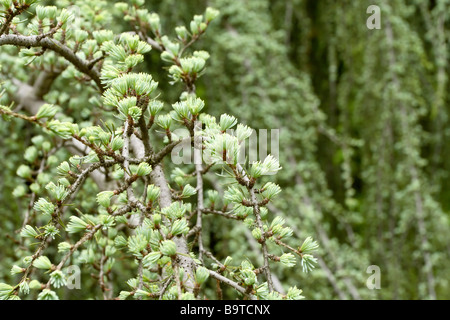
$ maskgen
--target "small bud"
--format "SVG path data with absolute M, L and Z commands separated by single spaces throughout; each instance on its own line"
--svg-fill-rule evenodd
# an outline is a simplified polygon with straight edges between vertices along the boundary
M 115 136 L 111 142 L 110 141 L 110 146 L 113 151 L 117 151 L 123 148 L 124 144 L 124 140 L 120 137 L 119 136 Z
M 258 228 L 256 228 L 252 230 L 252 234 L 255 239 L 259 241 L 260 240 L 262 239 L 262 233 L 260 229 Z
M 57 170 L 57 174 L 63 176 L 67 175 L 70 170 L 70 166 L 68 162 L 66 161 L 64 161 L 58 166 L 56 170 Z
M 108 214 L 103 214 L 99 216 L 99 221 L 102 226 L 103 231 L 104 230 L 108 230 L 107 229 L 112 227 L 115 225 L 115 221 L 114 217 Z
M 312 237 L 307 237 L 300 248 L 300 252 L 301 252 L 304 254 L 309 254 L 317 250 L 319 246 L 319 245 L 316 240 L 314 242 Z
M 204 32 L 206 30 L 207 26 L 207 24 L 203 22 L 202 21 L 199 25 L 199 28 L 201 32 Z
M 37 194 L 38 193 L 40 192 L 41 188 L 41 186 L 37 183 L 31 183 L 29 187 L 32 192 Z
M 24 196 L 27 192 L 27 191 L 26 187 L 22 185 L 19 185 L 13 190 L 12 195 L 17 198 Z
M 170 114 L 166 114 L 164 115 L 159 115 L 156 122 L 159 126 L 166 130 L 169 130 L 172 123 L 172 118 Z
M 157 252 L 151 252 L 144 257 L 142 261 L 144 266 L 144 267 L 148 268 L 153 266 L 153 265 L 157 263 L 161 256 L 161 252 L 155 251 Z
M 47 17 L 51 20 L 52 20 L 52 21 L 56 19 L 57 13 L 57 7 L 55 6 L 47 6 L 46 9 L 47 13 Z
M 154 116 L 162 109 L 164 105 L 161 101 L 154 100 L 150 102 L 148 107 L 150 114 L 150 115 Z
M 37 280 L 33 280 L 31 281 L 30 281 L 29 285 L 30 289 L 36 290 L 40 290 L 42 286 L 40 282 Z
M 20 235 L 21 237 L 28 238 L 36 238 L 38 235 L 37 231 L 31 226 L 29 225 L 27 225 L 21 230 Z
M 34 136 L 31 140 L 31 141 L 37 148 L 41 148 L 43 143 L 45 140 L 45 138 L 41 135 L 36 135 L 38 136 Z
M 97 42 L 100 45 L 107 41 L 110 41 L 114 39 L 114 33 L 110 30 L 99 30 L 93 32 L 93 36 L 94 38 Z
M 153 202 L 157 200 L 160 194 L 160 188 L 152 184 L 147 187 L 147 196 L 148 200 L 146 201 L 151 201 Z
M 161 33 L 161 25 L 159 15 L 155 13 L 149 14 L 148 21 L 152 30 L 155 34 L 157 33 Z
M 136 97 L 128 97 L 118 102 L 118 108 L 119 112 L 125 116 L 128 116 L 129 114 L 129 109 L 130 109 L 135 106 L 136 106 L 137 101 Z M 128 88 L 124 88 L 124 91 L 128 90 L 126 89 Z
M 114 245 L 118 248 L 122 248 L 127 246 L 128 244 L 127 240 L 122 236 L 120 235 L 116 237 L 115 237 L 114 241 Z
M 46 269 L 50 270 L 52 268 L 52 264 L 49 259 L 45 256 L 40 256 L 33 262 L 33 266 L 39 269 Z
M 198 24 L 202 23 L 203 21 L 203 16 L 201 15 L 194 15 L 193 20 L 194 21 Z
M 253 132 L 253 129 L 247 126 L 242 124 L 238 124 L 236 130 L 236 136 L 240 142 L 244 141 L 245 140 L 251 136 Z
M 235 117 L 227 114 L 222 114 L 220 118 L 219 125 L 222 131 L 225 131 L 232 128 L 232 127 L 236 125 L 237 121 Z
M 171 230 L 171 234 L 174 236 L 180 235 L 181 234 L 185 234 L 189 231 L 189 227 L 187 222 L 186 219 L 182 218 L 184 219 L 175 220 L 172 226 Z
M 140 163 L 137 169 L 136 174 L 141 177 L 144 176 L 149 175 L 152 170 L 151 166 L 146 162 L 142 162 L 144 163 Z
M 115 3 L 114 7 L 120 12 L 122 13 L 128 10 L 128 4 L 123 2 L 117 2 L 119 3 Z
M 65 8 L 61 11 L 59 18 L 59 22 L 63 24 L 65 24 L 73 19 L 73 17 L 72 13 Z
M 256 283 L 257 280 L 256 275 L 252 270 L 248 269 L 245 269 L 241 271 L 241 275 L 243 278 L 245 284 L 249 286 L 250 286 Z
M 107 132 L 101 131 L 99 132 L 98 133 L 98 138 L 101 142 L 104 145 L 108 145 L 110 141 L 111 137 L 111 134 Z
M 197 35 L 199 30 L 199 24 L 195 21 L 194 20 L 190 22 L 190 28 L 191 32 L 193 35 Z
M 32 176 L 32 172 L 30 167 L 26 165 L 20 165 L 16 172 L 17 175 L 22 178 L 26 179 L 30 179 Z
M 114 194 L 114 192 L 112 191 L 103 191 L 99 193 L 98 192 L 96 200 L 98 204 L 104 207 L 109 207 L 111 199 Z
M 207 191 L 208 197 L 210 202 L 216 204 L 214 203 L 218 203 L 217 202 L 219 195 L 218 191 L 214 190 L 209 190 Z
M 16 265 L 12 265 L 14 266 L 12 267 L 10 273 L 12 274 L 10 275 L 15 275 L 21 273 L 25 271 L 25 269 L 20 267 Z
M 49 182 L 45 187 L 49 192 L 56 200 L 60 201 L 64 200 L 67 195 L 68 195 L 68 191 L 67 191 L 65 186 L 60 184 L 56 185 L 52 182 Z
M 30 291 L 30 289 L 29 285 L 27 281 L 23 281 L 25 282 L 21 282 L 19 286 L 19 292 L 22 294 L 28 295 Z
M 289 300 L 299 300 L 304 299 L 304 296 L 301 295 L 302 291 L 303 290 L 299 289 L 295 286 L 290 288 L 289 287 L 288 293 L 287 291 L 286 298 Z
M 132 117 L 135 122 L 138 122 L 142 115 L 142 111 L 139 107 L 135 106 L 132 106 L 128 111 L 128 115 Z
M 189 111 L 190 111 L 186 103 L 182 101 L 183 102 L 177 102 L 171 106 L 173 107 L 173 108 L 177 114 L 182 119 L 188 119 L 189 117 Z
M 209 7 L 208 7 L 205 12 L 205 21 L 209 23 L 209 22 L 213 20 L 219 15 L 219 11 L 216 9 Z
M 76 29 L 74 33 L 74 38 L 77 43 L 79 43 L 83 42 L 87 39 L 89 34 L 88 33 L 87 31 L 80 29 Z
M 265 184 L 262 189 L 262 195 L 269 200 L 273 198 L 281 192 L 281 188 L 277 185 L 271 182 L 269 182 Z
M 40 212 L 45 215 L 50 216 L 52 215 L 55 209 L 55 205 L 52 203 L 43 198 L 41 198 L 34 204 L 33 209 L 39 212 Z
M 162 241 L 160 245 L 160 250 L 162 254 L 171 257 L 175 255 L 176 255 L 176 250 L 177 250 L 175 242 L 174 242 L 171 240 L 164 240 L 166 241 Z
M 119 294 L 119 300 L 126 300 L 131 294 L 131 292 L 125 291 L 121 291 Z
M 6 10 L 10 9 L 13 4 L 11 0 L 0 0 L 0 5 L 1 3 Z
M 186 184 L 188 185 L 184 186 L 181 196 L 183 198 L 187 198 L 191 196 L 196 194 L 197 193 L 196 189 L 189 184 Z
M 72 246 L 67 242 L 62 242 L 58 244 L 58 251 L 59 253 L 63 253 L 68 252 L 71 248 Z
M 38 19 L 39 20 L 41 21 L 47 18 L 47 12 L 46 7 L 39 5 L 36 8 L 36 15 Z
M 66 228 L 66 231 L 69 233 L 76 233 L 78 232 L 85 231 L 88 224 L 81 219 L 75 216 L 71 216 L 70 219 L 70 221 Z
M 66 285 L 66 280 L 64 274 L 59 270 L 54 270 L 50 275 L 50 282 L 53 287 L 58 288 L 59 288 Z
M 199 98 L 194 98 L 190 96 L 187 100 L 186 102 L 190 112 L 194 115 L 198 115 L 201 112 L 205 105 L 203 101 Z
M 153 214 L 153 224 L 156 226 L 160 225 L 161 221 L 162 218 L 160 214 Z
M 38 151 L 36 147 L 35 146 L 31 146 L 27 148 L 24 153 L 24 158 L 27 162 L 32 163 L 35 161 L 38 155 Z
M 174 61 L 176 57 L 172 52 L 168 51 L 163 51 L 161 54 L 161 59 L 166 62 L 172 62 Z
M 200 285 L 202 284 L 208 279 L 209 275 L 209 271 L 205 267 L 201 266 L 196 269 L 195 277 L 195 281 Z
M 177 35 L 180 40 L 185 41 L 187 40 L 188 33 L 186 27 L 184 26 L 179 26 L 175 28 L 175 31 Z
M 314 258 L 312 255 L 308 254 L 304 254 L 302 257 L 302 261 L 301 261 L 303 272 L 307 273 L 308 272 L 315 268 L 314 264 L 317 263 L 317 258 Z
M 50 151 L 52 146 L 50 142 L 49 141 L 45 141 L 42 143 L 42 147 L 43 151 L 47 152 Z M 48 164 L 49 160 L 51 161 L 51 159 L 55 159 L 57 160 L 56 156 L 50 156 L 47 161 Z
M 292 267 L 296 265 L 296 260 L 295 256 L 291 253 L 285 253 L 280 257 L 280 261 L 284 266 L 288 267 Z

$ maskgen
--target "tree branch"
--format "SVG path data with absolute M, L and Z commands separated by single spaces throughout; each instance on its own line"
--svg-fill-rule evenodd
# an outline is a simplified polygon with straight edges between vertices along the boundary
M 103 92 L 105 88 L 101 82 L 99 72 L 92 68 L 89 61 L 85 61 L 78 56 L 69 48 L 67 46 L 56 40 L 51 38 L 40 38 L 39 36 L 31 35 L 28 36 L 12 34 L 0 36 L 0 46 L 5 45 L 12 45 L 20 47 L 39 47 L 51 50 L 59 54 L 72 64 L 81 72 L 87 75 L 94 81 L 101 92 Z
M 215 271 L 209 270 L 210 276 L 232 287 L 239 292 L 250 298 L 252 300 L 257 300 L 257 297 L 252 294 L 247 293 L 246 289 L 241 286 L 235 282 L 223 276 L 216 272 Z

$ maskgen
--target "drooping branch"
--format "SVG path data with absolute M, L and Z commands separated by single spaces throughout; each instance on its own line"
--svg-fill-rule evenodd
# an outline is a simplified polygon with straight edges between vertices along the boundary
M 55 270 L 61 270 L 67 261 L 73 254 L 76 250 L 86 242 L 92 239 L 95 234 L 102 226 L 102 224 L 98 224 L 94 226 L 80 238 L 80 240 L 75 243 L 66 254 L 62 259 L 58 265 L 56 266 Z M 123 215 L 131 210 L 134 204 L 132 203 L 133 204 L 129 204 L 122 207 L 112 214 L 114 216 L 119 216 Z M 50 281 L 46 284 L 47 289 L 50 285 Z
M 273 284 L 272 275 L 270 270 L 269 259 L 269 255 L 266 240 L 266 236 L 262 236 L 260 243 L 262 247 L 264 264 L 264 272 L 267 280 L 269 291 L 273 291 Z M 265 232 L 261 217 L 260 208 L 256 196 L 255 192 L 253 188 L 248 188 L 251 196 L 251 200 L 253 208 L 253 212 L 255 216 L 257 227 L 262 231 L 260 232 L 264 235 Z
M 177 247 L 177 255 L 175 260 L 178 266 L 183 267 L 187 274 L 187 279 L 185 283 L 185 288 L 190 292 L 192 292 L 194 285 L 195 263 L 190 256 L 186 237 L 182 236 L 175 236 L 173 239 Z M 155 186 L 160 188 L 159 204 L 161 209 L 168 207 L 172 204 L 172 196 L 162 168 L 160 164 L 155 164 L 150 175 L 150 177 Z M 144 145 L 140 139 L 133 134 L 130 138 L 130 145 L 136 157 L 141 158 L 145 157 L 145 149 Z
M 435 280 L 433 269 L 433 264 L 431 255 L 427 247 L 428 243 L 428 239 L 427 230 L 424 219 L 424 206 L 422 196 L 420 192 L 420 188 L 414 189 L 414 198 L 418 232 L 421 239 L 421 247 L 423 252 L 425 265 L 424 272 L 426 274 L 427 280 L 428 292 L 431 299 L 436 299 Z M 395 68 L 397 64 L 397 58 L 394 45 L 395 40 L 391 23 L 388 19 L 387 21 L 385 31 L 389 52 L 388 50 L 389 63 L 392 70 L 396 70 Z M 403 133 L 407 138 L 411 131 L 410 125 L 408 122 L 407 108 L 404 103 L 400 100 L 399 105 L 401 116 L 401 126 Z M 408 169 L 410 176 L 411 182 L 420 185 L 417 166 L 414 162 L 410 162 Z M 397 90 L 400 90 L 402 86 L 396 73 L 392 72 L 392 81 Z M 407 148 L 411 147 L 408 143 L 407 139 Z
M 100 75 L 91 62 L 82 59 L 72 51 L 69 47 L 54 39 L 46 37 L 43 38 L 39 36 L 33 35 L 28 36 L 12 34 L 7 34 L 0 36 L 0 46 L 5 45 L 12 45 L 20 47 L 39 47 L 51 50 L 58 54 L 74 65 L 74 67 L 91 78 L 96 84 L 99 90 L 103 92 L 105 88 L 100 79 Z

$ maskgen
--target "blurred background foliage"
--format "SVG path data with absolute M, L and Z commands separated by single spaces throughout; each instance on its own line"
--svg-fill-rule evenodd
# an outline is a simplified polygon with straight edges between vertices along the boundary
M 197 92 L 206 102 L 206 111 L 216 116 L 225 113 L 233 114 L 243 123 L 258 129 L 280 129 L 280 162 L 284 169 L 276 177 L 284 192 L 269 210 L 283 214 L 299 239 L 311 235 L 320 243 L 319 266 L 312 272 L 304 275 L 298 268 L 274 270 L 283 284 L 301 287 L 307 299 L 449 299 L 450 207 L 450 141 L 448 96 L 450 0 L 392 0 L 339 0 L 219 0 L 161 1 L 144 1 L 147 9 L 159 13 L 165 33 L 175 37 L 174 26 L 188 24 L 193 15 L 202 13 L 208 5 L 218 9 L 222 13 L 203 39 L 193 46 L 193 50 L 205 49 L 211 54 L 206 73 L 197 83 Z M 20 187 L 29 188 L 31 183 L 16 176 L 17 167 L 24 161 L 24 153 L 32 144 L 44 151 L 42 141 L 32 141 L 32 137 L 43 132 L 22 121 L 0 122 L 0 147 L 4 161 L 0 175 L 0 216 L 2 235 L 0 242 L 0 282 L 9 282 L 11 268 L 18 256 L 17 230 L 22 226 L 24 212 L 29 209 L 31 199 L 20 196 Z M 95 118 L 95 91 L 60 76 L 45 99 L 61 106 L 67 115 L 81 122 Z M 217 257 L 222 259 L 231 254 L 256 259 L 258 251 L 252 249 L 251 235 L 242 226 L 205 219 L 205 230 L 209 230 L 209 241 Z M 120 32 L 132 30 L 123 16 L 113 15 L 108 11 L 112 1 L 87 1 L 80 11 L 107 28 Z M 155 49 L 146 57 L 145 68 L 160 83 L 161 99 L 172 105 L 183 90 L 181 85 L 171 86 L 163 63 Z M 34 70 L 18 64 L 13 49 L 2 47 L 0 53 L 1 73 L 7 92 L 1 99 L 1 104 L 9 104 L 8 81 L 12 75 L 24 82 L 33 77 Z M 370 30 L 366 27 L 367 7 L 373 4 L 381 7 L 381 30 Z M 369 265 L 379 265 L 381 272 L 381 290 L 369 290 L 366 286 Z M 82 208 L 86 211 L 93 208 L 95 185 L 87 184 L 83 189 Z M 65 156 L 50 140 L 55 159 L 46 164 L 53 170 Z M 89 297 L 88 288 L 96 289 L 95 280 L 84 277 L 82 298 Z M 127 279 L 125 264 L 123 279 Z

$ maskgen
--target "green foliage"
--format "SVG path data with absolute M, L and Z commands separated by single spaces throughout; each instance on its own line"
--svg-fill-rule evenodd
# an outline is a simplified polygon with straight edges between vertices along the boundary
M 382 8 L 382 30 L 368 30 L 365 23 L 366 1 L 267 0 L 159 1 L 65 1 L 0 1 L 0 68 L 2 91 L 0 95 L 0 144 L 5 158 L 0 185 L 2 220 L 0 299 L 213 299 L 217 298 L 284 299 L 448 299 L 449 186 L 447 85 L 449 1 L 372 1 Z M 375 264 L 381 268 L 382 290 L 368 290 L 366 267 Z M 81 290 L 68 290 L 69 264 L 81 267 Z M 251 143 L 266 138 L 260 129 L 268 129 L 273 143 L 266 147 L 259 141 L 257 159 L 250 157 Z M 18 34 L 33 42 L 23 46 L 16 40 Z M 186 161 L 176 165 L 172 158 L 178 153 Z M 274 144 L 279 136 L 279 152 Z M 229 287 L 222 277 L 234 283 Z

